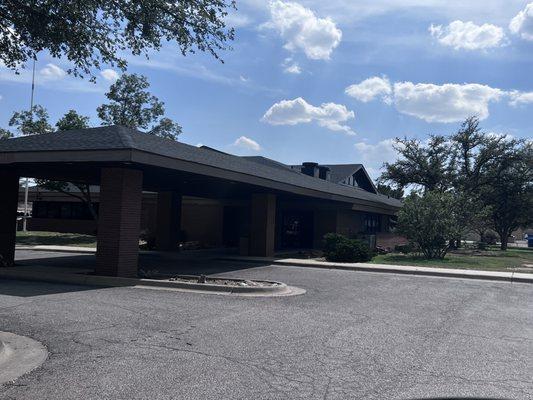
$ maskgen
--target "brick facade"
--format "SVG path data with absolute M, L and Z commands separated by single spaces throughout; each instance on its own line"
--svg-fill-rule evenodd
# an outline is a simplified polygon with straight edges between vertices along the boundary
M 119 168 L 102 168 L 101 174 L 100 207 L 97 239 L 96 274 L 129 277 L 137 276 L 138 251 L 139 239 L 143 173 L 138 170 Z

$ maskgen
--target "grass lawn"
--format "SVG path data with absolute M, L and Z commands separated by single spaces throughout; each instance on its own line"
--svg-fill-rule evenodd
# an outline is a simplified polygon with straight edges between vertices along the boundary
M 43 231 L 30 231 L 26 232 L 18 231 L 16 241 L 17 245 L 54 245 L 65 246 L 88 247 L 96 247 L 96 236 L 88 235 L 69 233 L 45 232 Z
M 468 269 L 502 271 L 508 271 L 514 269 L 521 272 L 533 272 L 533 269 L 528 271 L 523 264 L 533 265 L 533 249 L 523 248 L 510 248 L 506 252 L 494 249 L 484 251 L 476 250 L 460 250 L 448 253 L 444 260 L 426 260 L 419 256 L 411 254 L 407 255 L 396 253 L 381 255 L 376 256 L 371 262 L 377 264 L 412 265 L 417 266 Z

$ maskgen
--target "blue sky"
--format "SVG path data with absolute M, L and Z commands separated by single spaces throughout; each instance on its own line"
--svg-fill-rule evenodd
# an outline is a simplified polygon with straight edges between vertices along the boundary
M 227 18 L 237 29 L 232 51 L 221 52 L 224 64 L 204 54 L 196 53 L 183 58 L 171 44 L 146 59 L 129 57 L 129 72 L 141 73 L 149 78 L 152 93 L 165 102 L 167 115 L 183 126 L 181 141 L 195 145 L 200 143 L 238 154 L 260 154 L 288 163 L 311 161 L 323 163 L 364 163 L 375 178 L 383 161 L 393 161 L 392 139 L 397 136 L 425 138 L 430 133 L 449 133 L 455 131 L 465 116 L 478 114 L 486 131 L 526 138 L 532 138 L 533 86 L 533 3 L 513 0 L 502 1 L 368 0 L 289 1 L 237 0 L 238 10 Z M 94 126 L 100 124 L 94 109 L 105 101 L 104 93 L 119 71 L 107 70 L 95 84 L 65 74 L 68 63 L 42 54 L 37 66 L 36 103 L 47 107 L 53 123 L 71 107 L 90 117 Z M 0 66 L 0 126 L 5 127 L 13 111 L 28 108 L 30 95 L 29 70 L 17 76 Z

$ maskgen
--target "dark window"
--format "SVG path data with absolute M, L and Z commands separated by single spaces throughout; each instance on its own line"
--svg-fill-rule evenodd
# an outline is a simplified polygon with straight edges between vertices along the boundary
M 62 202 L 40 201 L 35 201 L 32 206 L 32 216 L 35 218 L 60 219 L 68 219 L 89 220 L 93 219 L 91 214 L 86 204 L 79 202 Z M 98 214 L 98 204 L 93 203 L 93 207 Z
M 374 234 L 381 231 L 380 215 L 378 214 L 369 213 L 365 213 L 363 219 L 363 227 L 364 233 L 370 234 Z

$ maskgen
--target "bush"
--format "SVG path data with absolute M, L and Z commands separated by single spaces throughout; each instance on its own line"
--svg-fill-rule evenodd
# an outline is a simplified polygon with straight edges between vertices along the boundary
M 324 236 L 324 255 L 327 261 L 342 262 L 364 262 L 369 261 L 373 258 L 374 254 L 366 243 L 362 241 L 348 238 L 342 235 L 333 233 L 329 233 Z
M 485 232 L 482 238 L 482 242 L 488 245 L 495 245 L 497 242 L 499 238 L 497 234 L 495 232 L 491 231 L 486 231 L 488 232 Z
M 411 193 L 405 200 L 402 208 L 398 214 L 397 232 L 406 237 L 417 246 L 427 259 L 443 259 L 449 248 L 450 244 L 459 237 L 462 229 L 456 210 L 459 206 L 451 194 L 447 193 L 431 192 L 427 192 L 422 196 L 416 193 Z

